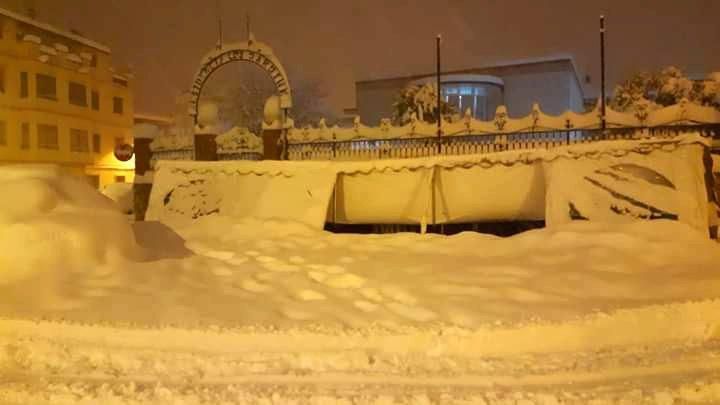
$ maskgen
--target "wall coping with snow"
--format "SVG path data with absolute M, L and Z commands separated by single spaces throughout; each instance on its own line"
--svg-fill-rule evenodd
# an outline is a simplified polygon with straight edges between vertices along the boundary
M 150 145 L 151 151 L 156 152 L 162 151 L 185 150 L 192 150 L 194 147 L 194 140 L 192 135 L 170 134 L 159 134 L 154 137 Z
M 304 170 L 313 169 L 320 169 L 338 174 L 369 174 L 375 172 L 398 172 L 436 167 L 451 168 L 468 168 L 478 166 L 486 169 L 498 165 L 507 167 L 515 165 L 528 165 L 539 161 L 550 162 L 560 158 L 576 160 L 581 158 L 598 159 L 606 155 L 618 157 L 633 153 L 647 154 L 658 150 L 671 152 L 681 146 L 694 145 L 709 146 L 709 140 L 697 134 L 690 133 L 667 139 L 660 139 L 605 141 L 559 147 L 551 150 L 520 150 L 497 152 L 480 155 L 441 155 L 418 158 L 353 161 L 273 161 L 251 162 L 245 161 L 217 162 L 170 160 L 158 161 L 155 170 L 166 169 L 181 173 L 202 173 L 249 174 L 291 177 Z
M 516 118 L 509 117 L 506 106 L 499 106 L 492 121 L 476 120 L 466 111 L 465 116 L 458 121 L 443 123 L 443 136 L 486 135 L 507 134 L 525 132 L 559 131 L 599 129 L 601 125 L 601 116 L 599 103 L 591 112 L 581 113 L 569 111 L 557 116 L 546 115 L 536 102 L 530 114 L 524 117 Z M 328 127 L 322 118 L 317 127 L 291 128 L 288 132 L 289 143 L 300 143 L 346 141 L 358 139 L 379 140 L 433 137 L 437 136 L 437 125 L 419 120 L 414 115 L 409 123 L 402 126 L 394 126 L 389 119 L 383 119 L 379 127 L 370 127 L 362 124 L 360 118 L 356 116 L 353 128 Z M 622 113 L 606 107 L 606 128 L 636 128 L 675 125 L 720 124 L 720 111 L 683 100 L 678 104 L 655 110 L 639 110 L 633 113 Z
M 247 128 L 235 127 L 230 130 L 217 136 L 216 140 L 218 153 L 224 154 L 241 153 L 263 153 L 263 147 L 262 138 L 247 130 Z M 185 135 L 169 133 L 155 133 L 153 137 L 144 136 L 153 140 L 150 144 L 151 151 L 156 152 L 189 151 L 194 149 L 194 137 L 190 135 Z

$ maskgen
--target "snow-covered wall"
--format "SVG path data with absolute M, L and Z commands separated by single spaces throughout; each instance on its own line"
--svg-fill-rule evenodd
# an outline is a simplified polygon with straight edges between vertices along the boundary
M 146 219 L 150 220 L 195 219 L 217 213 L 236 217 L 277 218 L 293 219 L 314 227 L 322 227 L 326 219 L 328 203 L 335 181 L 335 172 L 327 169 L 327 164 L 319 162 L 300 162 L 256 161 L 208 162 L 162 161 L 157 164 Z
M 309 162 L 275 161 L 247 162 L 162 162 L 158 165 L 147 218 L 160 220 L 173 217 L 196 218 L 217 213 L 230 216 L 293 219 L 321 229 L 326 220 L 347 223 L 433 224 L 528 219 L 545 219 L 550 225 L 585 219 L 620 222 L 642 219 L 671 219 L 686 223 L 701 231 L 708 229 L 708 208 L 701 154 L 708 142 L 698 134 L 667 140 L 610 141 L 560 148 L 550 151 L 509 151 L 492 154 L 351 162 L 323 161 Z
M 578 160 L 560 159 L 545 165 L 546 183 L 548 187 L 546 198 L 546 218 L 549 225 L 558 225 L 580 219 L 597 220 L 605 222 L 622 222 L 629 218 L 679 220 L 700 230 L 708 228 L 708 203 L 704 167 L 702 163 L 704 148 L 699 144 L 665 144 L 654 150 L 617 150 L 599 157 Z

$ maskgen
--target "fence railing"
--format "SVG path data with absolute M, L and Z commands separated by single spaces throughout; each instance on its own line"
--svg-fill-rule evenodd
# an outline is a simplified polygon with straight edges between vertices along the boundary
M 504 134 L 478 134 L 443 137 L 426 137 L 373 140 L 359 139 L 344 141 L 325 141 L 288 144 L 288 155 L 290 160 L 364 160 L 410 158 L 445 155 L 479 154 L 515 150 L 526 150 L 549 149 L 568 145 L 589 143 L 600 141 L 628 140 L 649 138 L 662 139 L 672 138 L 685 133 L 693 132 L 720 140 L 720 124 L 704 124 L 702 125 L 679 125 L 656 127 L 632 128 L 587 129 L 583 130 L 561 130 L 534 132 L 523 132 Z
M 152 152 L 150 163 L 153 168 L 156 161 L 163 160 L 194 160 L 194 148 L 182 148 L 184 149 L 170 150 L 156 150 Z
M 232 161 L 243 160 L 256 161 L 263 160 L 263 154 L 259 152 L 222 152 L 218 151 L 218 160 L 223 161 Z

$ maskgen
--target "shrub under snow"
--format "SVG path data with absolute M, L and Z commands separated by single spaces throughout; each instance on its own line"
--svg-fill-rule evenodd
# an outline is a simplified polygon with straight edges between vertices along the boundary
M 693 80 L 687 77 L 683 71 L 675 67 L 669 66 L 658 72 L 640 72 L 618 85 L 615 90 L 610 104 L 616 111 L 629 112 L 654 110 L 666 106 L 676 104 L 684 99 L 697 104 L 720 108 L 720 72 L 714 72 L 710 74 L 703 80 Z

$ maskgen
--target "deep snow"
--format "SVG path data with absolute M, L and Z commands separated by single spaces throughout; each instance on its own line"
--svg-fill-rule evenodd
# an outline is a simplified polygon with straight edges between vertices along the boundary
M 113 204 L 86 185 L 50 168 L 2 170 L 0 185 L 14 197 L 2 200 L 0 277 L 0 403 L 106 403 L 110 404 L 247 403 L 491 403 L 496 404 L 667 403 L 677 400 L 712 403 L 720 400 L 718 339 L 720 328 L 720 247 L 687 225 L 664 220 L 612 225 L 581 221 L 504 238 L 470 233 L 451 236 L 408 234 L 378 235 L 337 235 L 287 221 L 209 216 L 193 221 L 129 224 Z

